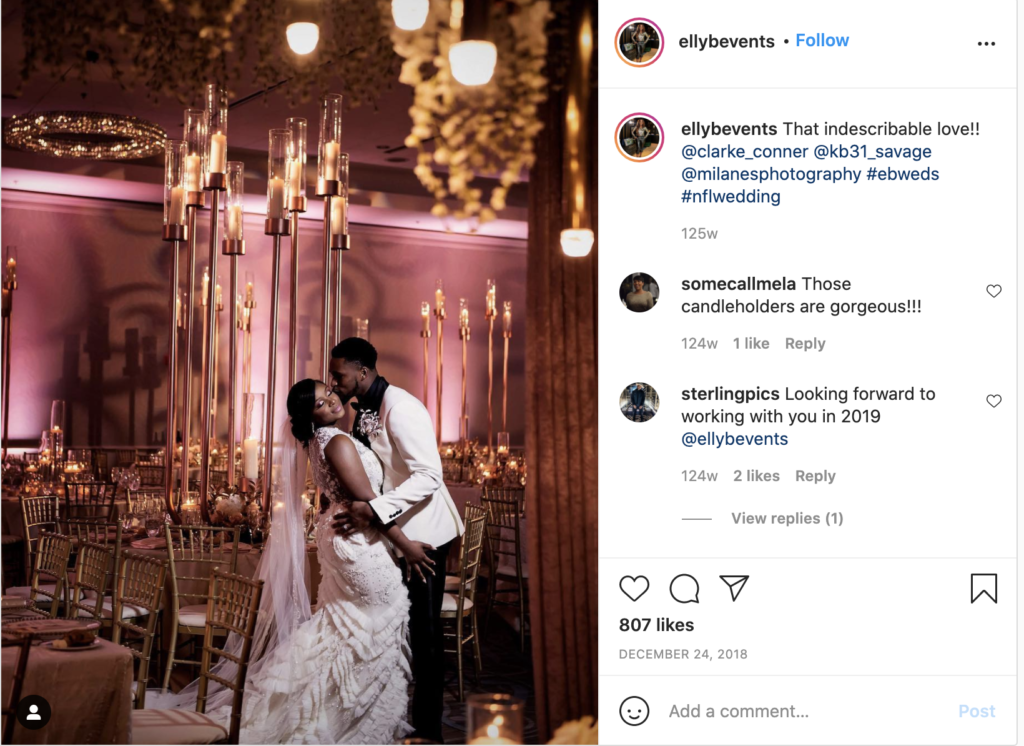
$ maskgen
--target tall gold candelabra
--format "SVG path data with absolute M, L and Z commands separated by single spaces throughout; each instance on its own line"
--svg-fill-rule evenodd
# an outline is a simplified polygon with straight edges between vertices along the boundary
M 493 344 L 494 322 L 497 315 L 496 308 L 496 285 L 493 279 L 487 279 L 487 291 L 485 299 L 485 318 L 488 323 L 488 390 L 487 401 L 488 423 L 487 448 L 488 460 L 493 462 L 494 458 L 493 441 L 493 387 L 494 382 L 493 371 Z
M 332 339 L 339 341 L 342 334 L 342 273 L 344 252 L 351 249 L 351 240 L 348 223 L 349 189 L 349 154 L 341 153 L 339 157 L 338 173 L 339 193 L 331 199 L 330 242 L 333 257 L 334 277 L 334 288 L 332 296 Z
M 443 281 L 439 278 L 436 282 L 434 314 L 437 320 L 437 332 L 436 367 L 437 371 L 436 380 L 436 439 L 439 447 L 442 441 L 442 405 L 443 383 L 443 323 L 446 317 Z
M 18 287 L 16 272 L 17 261 L 15 248 L 10 247 L 6 250 L 5 273 L 2 288 L 2 330 L 3 366 L 3 429 L 2 446 L 3 456 L 6 457 L 9 445 L 9 420 L 10 398 L 13 296 Z
M 175 481 L 174 456 L 176 447 L 177 397 L 177 354 L 179 337 L 178 330 L 182 324 L 179 288 L 179 249 L 182 242 L 188 242 L 187 212 L 192 212 L 184 205 L 187 201 L 184 185 L 187 144 L 184 140 L 167 140 L 165 144 L 165 183 L 163 240 L 171 243 L 169 328 L 168 345 L 167 410 L 166 421 L 164 475 L 166 508 L 176 522 L 181 522 L 173 498 Z
M 274 426 L 278 324 L 279 320 L 281 237 L 290 233 L 290 223 L 286 216 L 287 196 L 287 156 L 291 133 L 286 129 L 271 129 L 269 135 L 267 205 L 267 217 L 265 223 L 265 234 L 273 237 L 272 277 L 267 387 L 264 446 L 263 508 L 269 514 L 272 507 Z
M 286 120 L 286 127 L 289 132 L 287 171 L 289 202 L 291 262 L 290 269 L 290 301 L 289 348 L 290 354 L 289 377 L 289 389 L 293 386 L 297 379 L 298 353 L 298 300 L 299 278 L 299 216 L 307 210 L 306 184 L 305 173 L 307 154 L 307 119 L 294 117 Z
M 185 163 L 181 181 L 184 197 L 186 213 L 187 266 L 186 273 L 187 287 L 183 331 L 185 347 L 183 380 L 180 477 L 178 489 L 182 504 L 186 501 L 189 489 L 189 467 L 192 402 L 192 380 L 194 344 L 194 332 L 198 210 L 205 205 L 204 181 L 209 153 L 209 112 L 204 109 L 186 109 L 184 113 L 184 131 L 186 147 Z M 165 214 L 169 208 L 176 221 L 178 210 L 174 196 L 174 188 L 168 190 L 165 183 Z M 169 468 L 166 498 L 169 508 L 173 502 L 173 471 Z M 173 462 L 174 448 L 166 456 L 167 460 Z M 169 412 L 169 426 L 173 428 L 173 421 Z M 169 380 L 175 375 L 173 371 L 169 371 Z
M 503 335 L 504 343 L 503 366 L 503 391 L 502 414 L 502 431 L 499 435 L 505 435 L 504 440 L 508 441 L 507 416 L 508 374 L 510 340 L 512 336 L 512 305 L 511 301 L 505 301 L 503 312 Z M 499 436 L 499 441 L 502 440 Z
M 332 222 L 336 208 L 333 204 L 338 197 L 347 197 L 347 193 L 343 192 L 341 140 L 342 98 L 341 94 L 327 94 L 321 99 L 317 181 L 316 195 L 324 198 L 323 247 L 323 273 L 322 277 L 323 305 L 321 316 L 322 329 L 321 376 L 324 381 L 328 381 L 331 344 L 331 329 L 335 315 L 335 306 L 332 301 L 333 259 L 335 254 L 339 263 L 337 293 L 340 297 L 340 251 L 345 247 L 333 240 Z M 344 167 L 347 173 L 347 155 Z
M 424 301 L 421 306 L 421 314 L 423 326 L 419 334 L 423 340 L 423 401 L 425 408 L 428 404 L 428 393 L 429 349 L 429 340 L 431 336 L 430 323 L 430 307 L 428 302 Z
M 222 253 L 229 258 L 229 290 L 231 302 L 229 349 L 228 398 L 227 481 L 230 486 L 238 486 L 235 461 L 237 442 L 236 416 L 238 401 L 238 327 L 240 323 L 240 311 L 238 299 L 238 260 L 245 253 L 244 230 L 244 163 L 235 161 L 227 163 L 226 199 L 224 212 L 225 236 L 222 246 Z M 219 284 L 217 290 L 218 313 L 224 307 Z M 216 393 L 215 389 L 214 416 L 216 416 Z

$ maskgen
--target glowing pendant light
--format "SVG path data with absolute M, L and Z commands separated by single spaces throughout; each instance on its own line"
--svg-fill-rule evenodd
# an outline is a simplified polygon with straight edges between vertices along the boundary
M 393 19 L 397 27 L 406 31 L 414 31 L 420 29 L 426 20 L 429 9 L 429 0 L 392 0 L 391 6 Z
M 497 58 L 497 49 L 493 42 L 488 40 L 488 20 L 490 4 L 482 0 L 453 0 L 451 25 L 453 29 L 461 29 L 461 41 L 451 46 L 449 50 L 449 61 L 453 76 L 457 81 L 467 86 L 477 86 L 487 84 L 493 76 Z

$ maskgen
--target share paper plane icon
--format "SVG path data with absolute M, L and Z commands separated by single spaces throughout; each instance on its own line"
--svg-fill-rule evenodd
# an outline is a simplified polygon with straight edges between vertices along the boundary
M 729 588 L 733 602 L 735 602 L 750 577 L 747 575 L 722 575 L 720 577 Z

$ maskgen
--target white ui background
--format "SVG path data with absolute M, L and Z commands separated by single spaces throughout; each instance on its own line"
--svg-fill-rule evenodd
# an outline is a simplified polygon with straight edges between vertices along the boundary
M 1017 740 L 1017 144 L 1016 5 L 1008 1 L 975 4 L 863 2 L 853 6 L 809 2 L 601 2 L 597 42 L 600 66 L 600 456 L 600 715 L 602 744 L 1015 744 Z M 854 144 L 876 147 L 929 147 L 933 157 L 920 161 L 685 159 L 683 146 L 783 147 Z M 682 389 L 930 389 L 935 400 L 890 403 L 681 401 Z M 921 301 L 920 314 L 685 314 L 681 304 L 718 300 L 754 302 Z M 979 135 L 963 137 L 786 137 L 783 122 L 979 124 Z M 680 172 L 687 168 L 859 169 L 861 183 L 684 182 Z M 681 280 L 741 278 L 850 280 L 846 292 L 682 292 Z M 631 69 L 615 55 L 615 29 L 637 16 L 654 20 L 665 34 L 662 58 L 649 68 Z M 649 163 L 631 163 L 615 149 L 616 123 L 636 111 L 650 114 L 664 126 L 665 148 Z M 818 424 L 686 425 L 683 412 L 756 411 L 817 412 Z M 617 292 L 622 279 L 635 271 L 654 275 L 662 293 L 656 309 L 637 315 L 622 307 Z M 637 380 L 660 392 L 660 412 L 648 423 L 629 423 L 618 410 L 619 393 Z M 684 51 L 677 41 L 687 35 L 775 38 L 775 49 Z M 686 190 L 779 192 L 782 204 L 682 204 Z M 787 435 L 787 446 L 683 447 L 686 434 Z M 778 125 L 777 137 L 683 136 L 682 125 Z M 869 167 L 938 170 L 938 181 L 868 182 L 864 173 Z M 821 424 L 821 410 L 878 409 L 878 424 Z M 820 516 L 819 525 L 736 524 L 738 514 Z M 796 49 L 796 33 L 850 36 L 847 49 Z M 677 603 L 668 590 L 672 579 L 685 572 L 700 582 L 700 603 Z M 973 573 L 998 575 L 998 603 L 970 597 Z M 651 714 L 641 726 L 625 725 L 618 712 L 625 698 L 646 700 Z M 722 718 L 725 708 L 785 708 L 796 717 Z M 633 602 L 620 589 L 621 577 L 644 575 L 649 591 Z M 796 470 L 835 474 L 832 485 L 797 483 Z M 821 352 L 786 350 L 786 338 L 825 341 Z M 719 575 L 750 575 L 736 602 Z M 693 631 L 656 632 L 658 618 L 693 623 Z M 637 659 L 638 652 L 687 651 L 687 659 Z M 683 228 L 715 229 L 717 239 L 683 240 Z M 735 349 L 734 338 L 768 340 L 768 349 Z M 779 482 L 749 482 L 748 469 L 779 474 Z M 647 632 L 620 631 L 623 620 L 651 620 Z M 685 470 L 717 474 L 717 482 L 684 481 Z M 715 340 L 717 349 L 683 349 L 688 338 Z M 825 516 L 842 513 L 843 526 L 825 526 Z M 688 706 L 701 717 L 672 717 Z

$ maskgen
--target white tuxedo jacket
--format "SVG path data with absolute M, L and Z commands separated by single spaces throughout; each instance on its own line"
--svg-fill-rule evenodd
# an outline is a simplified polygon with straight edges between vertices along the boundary
M 383 523 L 396 522 L 410 539 L 425 542 L 438 547 L 464 534 L 464 526 L 457 509 L 444 483 L 441 458 L 436 443 L 433 424 L 426 409 L 418 399 L 403 389 L 390 385 L 385 392 L 379 414 L 382 425 L 382 431 L 370 441 L 372 450 L 381 459 L 384 469 L 384 493 L 368 503 Z

